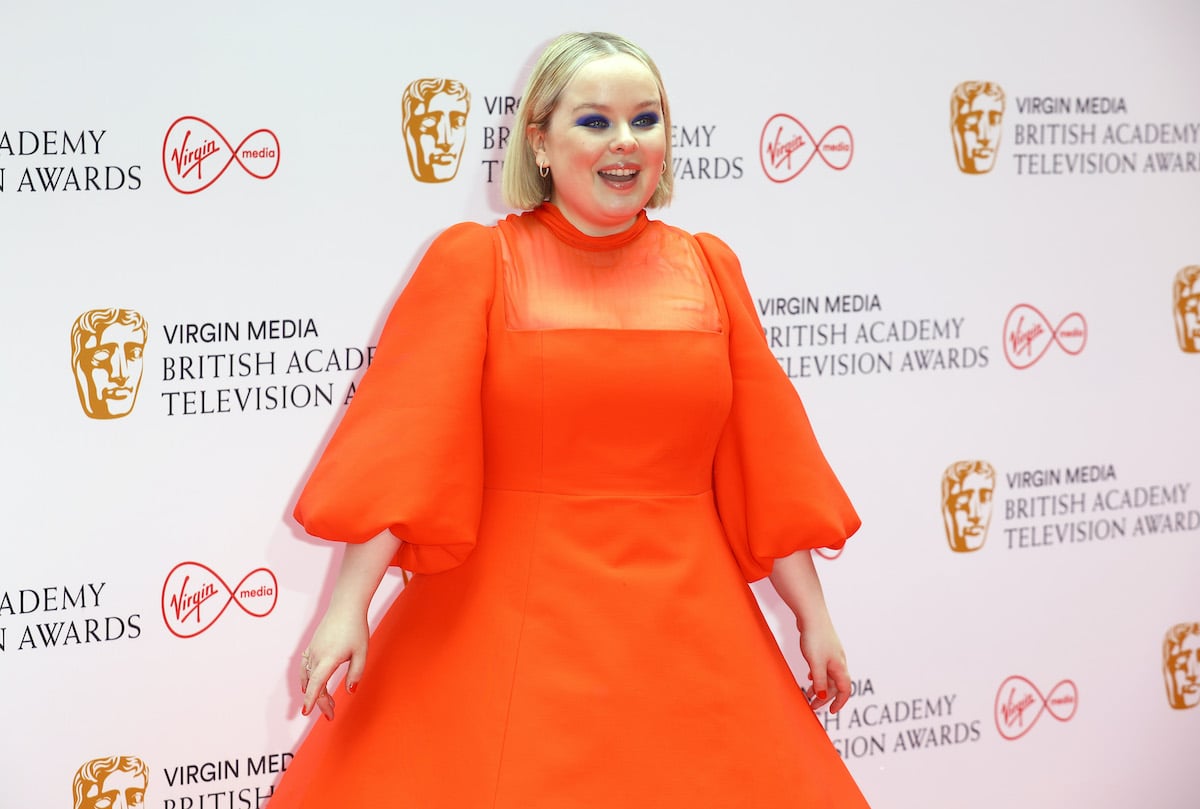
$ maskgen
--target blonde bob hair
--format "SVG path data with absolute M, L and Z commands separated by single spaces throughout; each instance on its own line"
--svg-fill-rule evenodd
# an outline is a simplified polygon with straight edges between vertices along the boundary
M 526 135 L 529 126 L 546 128 L 564 89 L 584 65 L 600 58 L 621 54 L 630 55 L 647 67 L 655 80 L 660 97 L 666 135 L 665 170 L 647 204 L 650 208 L 666 206 L 672 198 L 674 183 L 671 143 L 671 121 L 669 104 L 660 72 L 650 56 L 639 46 L 619 35 L 600 32 L 563 34 L 548 45 L 535 64 L 519 104 L 502 171 L 502 193 L 506 203 L 515 208 L 530 210 L 550 197 L 553 186 L 552 177 L 540 177 L 535 155 Z

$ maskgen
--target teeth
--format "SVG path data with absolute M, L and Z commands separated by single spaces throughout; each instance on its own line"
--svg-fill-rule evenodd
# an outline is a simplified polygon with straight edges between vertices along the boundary
M 635 175 L 638 171 L 635 169 L 614 169 L 600 172 L 607 175 L 627 177 Z

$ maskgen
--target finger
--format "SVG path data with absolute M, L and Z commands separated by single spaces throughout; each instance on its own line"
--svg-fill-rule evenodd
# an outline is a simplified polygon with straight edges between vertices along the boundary
M 850 696 L 850 690 L 841 690 L 839 689 L 829 708 L 831 713 L 837 713 L 844 707 Z
M 332 697 L 326 689 L 322 689 L 318 695 L 315 703 L 317 707 L 328 721 L 332 721 L 334 718 L 335 703 Z
M 302 713 L 307 716 L 312 710 L 322 692 L 327 693 L 328 682 L 336 666 L 330 665 L 323 662 L 314 662 L 306 686 Z
M 811 688 L 813 696 L 819 705 L 825 704 L 829 698 L 829 685 L 826 671 L 826 667 L 822 665 L 815 668 L 813 672 L 813 682 Z
M 830 701 L 832 696 L 825 692 L 813 692 L 810 698 L 810 707 L 815 711 L 824 708 Z
M 305 651 L 302 655 L 299 665 L 299 679 L 300 691 L 302 695 L 307 692 L 311 671 L 311 662 L 309 656 L 309 652 Z
M 367 647 L 360 650 L 356 650 L 351 656 L 344 685 L 347 692 L 353 694 L 361 681 L 365 671 L 367 654 Z
M 829 673 L 832 679 L 832 685 L 837 695 L 830 709 L 834 713 L 841 709 L 850 697 L 851 693 L 851 682 L 847 667 L 844 660 L 833 660 L 829 666 Z

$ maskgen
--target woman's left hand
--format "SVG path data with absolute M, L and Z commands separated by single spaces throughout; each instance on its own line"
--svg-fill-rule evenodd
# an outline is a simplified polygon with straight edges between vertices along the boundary
M 841 642 L 827 616 L 807 623 L 800 631 L 800 650 L 810 669 L 811 685 L 804 691 L 815 711 L 829 703 L 830 713 L 836 713 L 845 705 L 851 694 L 851 683 L 845 654 Z

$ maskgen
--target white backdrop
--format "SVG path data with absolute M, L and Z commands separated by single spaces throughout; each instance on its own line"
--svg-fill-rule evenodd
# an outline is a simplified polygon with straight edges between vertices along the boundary
M 304 537 L 289 517 L 295 495 L 334 425 L 390 304 L 429 241 L 451 222 L 500 218 L 498 146 L 530 64 L 546 41 L 563 30 L 618 30 L 645 45 L 663 70 L 675 115 L 676 202 L 656 217 L 720 235 L 738 252 L 779 358 L 801 391 L 826 451 L 865 520 L 861 533 L 820 569 L 860 694 L 826 727 L 874 807 L 1194 807 L 1189 766 L 1200 737 L 1200 709 L 1171 707 L 1162 643 L 1173 625 L 1200 621 L 1200 513 L 1194 418 L 1200 356 L 1180 350 L 1172 311 L 1175 273 L 1200 261 L 1199 9 L 1183 0 L 978 4 L 760 3 L 750 7 L 567 3 L 511 10 L 471 1 L 449 10 L 406 12 L 390 3 L 211 3 L 197 7 L 141 3 L 6 7 L 0 66 L 0 334 L 3 338 L 4 555 L 0 568 L 0 690 L 5 702 L 2 806 L 67 806 L 76 770 L 96 758 L 132 755 L 147 765 L 146 805 L 174 809 L 261 806 L 310 720 L 299 717 L 293 675 L 338 549 Z M 144 345 L 120 353 L 141 380 L 129 414 L 105 420 L 84 413 L 72 366 L 71 327 L 83 312 L 130 309 L 145 318 Z M 458 176 L 437 185 L 416 181 L 406 159 L 400 104 L 405 86 L 422 76 L 459 79 L 472 97 Z M 994 81 L 1006 93 L 994 168 L 979 175 L 959 171 L 951 134 L 950 93 L 964 81 Z M 988 462 L 995 476 L 982 548 L 953 552 L 941 512 L 943 473 L 961 460 Z M 800 676 L 791 619 L 766 587 L 755 589 Z M 792 172 L 770 162 L 786 142 L 796 147 Z M 216 175 L 233 148 L 254 150 Z M 187 174 L 184 153 L 199 148 L 200 168 Z M 794 172 L 816 143 L 829 148 Z

